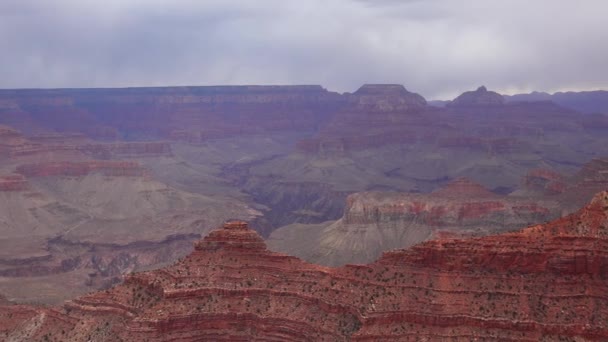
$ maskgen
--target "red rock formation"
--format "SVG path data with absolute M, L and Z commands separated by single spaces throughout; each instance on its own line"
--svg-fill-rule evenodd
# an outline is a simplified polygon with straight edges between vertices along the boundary
M 118 176 L 137 177 L 145 175 L 145 171 L 139 163 L 130 161 L 89 161 L 85 162 L 53 162 L 21 165 L 17 167 L 17 172 L 28 177 L 72 176 L 76 177 L 83 176 L 93 173 L 100 173 L 106 176 Z
M 555 214 L 551 208 L 530 200 L 501 196 L 491 192 L 477 183 L 465 178 L 459 178 L 430 194 L 386 193 L 356 193 L 348 197 L 343 220 L 345 224 L 356 223 L 375 224 L 397 220 L 416 221 L 435 227 L 458 227 L 465 230 L 467 226 L 488 226 L 488 228 L 500 226 L 504 229 L 508 227 L 515 228 L 536 220 L 531 217 L 535 215 L 540 215 L 546 219 Z
M 350 263 L 367 263 L 377 259 L 382 252 L 396 248 L 405 248 L 432 238 L 442 236 L 476 236 L 494 234 L 541 222 L 558 217 L 561 212 L 557 200 L 551 201 L 521 197 L 498 195 L 489 191 L 482 186 L 467 179 L 460 178 L 430 194 L 421 194 L 386 192 L 367 192 L 355 193 L 348 196 L 342 218 L 321 227 L 312 224 L 307 230 L 295 225 L 280 228 L 270 236 L 269 243 L 275 250 L 291 253 L 310 262 L 331 266 L 339 266 Z
M 87 337 L 99 341 L 128 340 L 292 340 L 362 341 L 467 340 L 535 341 L 542 340 L 607 340 L 608 294 L 608 191 L 597 195 L 589 205 L 575 214 L 544 225 L 538 225 L 517 232 L 480 238 L 434 240 L 403 250 L 388 252 L 375 263 L 331 269 L 306 263 L 296 258 L 268 251 L 259 237 L 240 222 L 228 224 L 199 243 L 193 253 L 169 268 L 130 275 L 123 284 L 107 291 L 92 294 L 67 303 L 63 312 L 19 306 L 2 308 L 0 316 L 0 335 L 11 336 L 28 333 L 31 339 L 60 338 L 67 340 Z M 54 323 L 28 326 L 24 323 L 43 314 Z

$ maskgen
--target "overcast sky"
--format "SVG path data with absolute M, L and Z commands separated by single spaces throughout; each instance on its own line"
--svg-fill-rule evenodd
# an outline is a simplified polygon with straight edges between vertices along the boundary
M 364 83 L 400 83 L 430 99 L 446 99 L 483 84 L 490 89 L 505 93 L 608 88 L 608 0 L 317 0 L 56 0 L 0 0 L 0 88 L 153 86 L 170 85 L 260 84 L 318 84 L 335 91 L 353 91 Z

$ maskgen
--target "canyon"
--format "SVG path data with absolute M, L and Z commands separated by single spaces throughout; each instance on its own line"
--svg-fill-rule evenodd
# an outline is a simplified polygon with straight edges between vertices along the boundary
M 315 224 L 291 224 L 273 231 L 267 242 L 272 249 L 297 256 L 309 262 L 331 266 L 340 266 L 351 263 L 368 263 L 377 259 L 383 252 L 396 248 L 404 248 L 437 237 L 468 237 L 494 234 L 550 220 L 572 213 L 586 203 L 593 194 L 608 188 L 608 160 L 604 158 L 589 161 L 575 174 L 568 176 L 544 169 L 532 169 L 523 178 L 519 188 L 508 195 L 497 194 L 466 178 L 457 179 L 430 193 L 409 193 L 389 191 L 357 192 L 347 197 L 343 216 L 338 219 Z
M 410 248 L 388 251 L 372 263 L 334 268 L 307 263 L 295 257 L 270 251 L 261 236 L 242 221 L 229 221 L 194 244 L 194 251 L 169 267 L 127 275 L 123 283 L 110 289 L 82 296 L 57 307 L 38 307 L 4 302 L 0 311 L 0 335 L 7 340 L 48 340 L 145 341 L 189 340 L 354 341 L 476 340 L 527 341 L 601 341 L 608 338 L 607 318 L 608 284 L 608 192 L 604 191 L 596 194 L 586 206 L 572 214 L 553 221 L 510 232 L 482 237 L 443 237 L 418 244 Z
M 409 247 L 433 238 L 480 237 L 539 223 L 574 212 L 599 191 L 606 189 L 606 153 L 608 118 L 602 111 L 590 111 L 549 99 L 516 101 L 482 87 L 465 93 L 441 108 L 400 84 L 368 84 L 351 93 L 336 93 L 315 85 L 291 86 L 230 86 L 141 88 L 0 90 L 0 293 L 12 302 L 56 304 L 122 282 L 125 274 L 164 266 L 191 252 L 191 244 L 228 219 L 248 220 L 273 249 L 319 264 L 336 266 L 351 263 L 372 263 L 389 249 Z

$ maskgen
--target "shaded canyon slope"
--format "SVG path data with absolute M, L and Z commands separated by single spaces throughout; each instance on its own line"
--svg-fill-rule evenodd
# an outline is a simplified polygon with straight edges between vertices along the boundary
M 469 341 L 554 341 L 558 340 L 601 341 L 608 338 L 608 253 L 608 192 L 601 192 L 585 207 L 573 214 L 551 222 L 504 234 L 466 239 L 446 238 L 429 241 L 407 249 L 388 252 L 372 264 L 330 268 L 307 263 L 297 258 L 269 251 L 261 237 L 243 222 L 233 221 L 214 231 L 195 245 L 194 252 L 173 265 L 162 269 L 130 275 L 122 285 L 73 300 L 61 307 L 49 308 L 4 304 L 0 313 L 0 335 L 9 340 L 49 340 L 144 341 L 245 340 L 250 339 L 280 341 L 414 341 L 419 339 Z

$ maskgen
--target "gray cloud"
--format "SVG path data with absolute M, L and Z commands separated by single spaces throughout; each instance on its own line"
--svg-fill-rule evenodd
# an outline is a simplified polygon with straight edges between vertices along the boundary
M 321 84 L 336 91 L 352 91 L 363 83 L 378 82 L 399 83 L 430 98 L 448 98 L 481 84 L 503 92 L 541 90 L 608 88 L 608 68 L 604 65 L 608 57 L 608 21 L 603 17 L 608 11 L 608 3 L 603 0 L 568 1 L 552 0 L 523 1 L 465 0 L 414 0 L 406 1 L 384 0 L 258 0 L 209 0 L 205 1 L 189 0 L 3 0 L 0 5 L 0 87 L 82 87 L 233 84 Z

